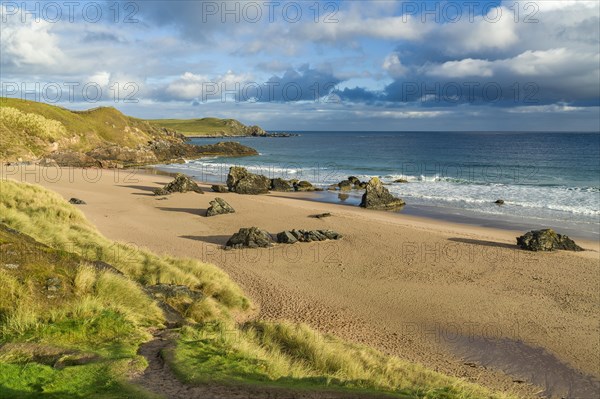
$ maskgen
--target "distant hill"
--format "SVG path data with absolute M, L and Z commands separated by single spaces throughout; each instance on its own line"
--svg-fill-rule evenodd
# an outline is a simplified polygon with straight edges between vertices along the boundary
M 266 136 L 268 133 L 258 126 L 247 126 L 236 120 L 232 119 L 204 118 L 199 119 L 191 119 L 187 120 L 179 119 L 169 119 L 147 120 L 154 125 L 175 130 L 187 136 L 204 137 L 204 136 L 217 137 L 255 136 Z
M 199 158 L 204 153 L 214 153 L 214 148 L 204 148 L 187 144 L 184 136 L 171 128 L 128 116 L 111 107 L 104 107 L 83 111 L 73 111 L 60 107 L 38 102 L 10 98 L 0 97 L 0 160 L 9 161 L 26 161 L 49 157 L 66 166 L 92 166 L 113 167 L 121 165 L 149 164 L 185 158 Z M 237 145 L 231 154 L 222 153 L 222 155 L 253 155 L 257 153 L 248 147 Z M 220 151 L 227 150 L 227 146 L 220 146 Z

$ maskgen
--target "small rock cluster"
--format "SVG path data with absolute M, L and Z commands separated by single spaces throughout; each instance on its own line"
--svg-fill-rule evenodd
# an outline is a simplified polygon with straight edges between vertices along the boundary
M 225 246 L 225 250 L 244 248 L 251 248 L 268 247 L 272 246 L 273 240 L 269 233 L 256 227 L 252 227 L 248 228 L 242 228 L 228 240 Z
M 332 230 L 297 230 L 296 229 L 289 231 L 284 231 L 277 234 L 277 242 L 279 243 L 292 244 L 298 242 L 310 242 L 314 241 L 337 240 L 343 237 L 342 235 Z
M 274 241 L 272 236 L 267 232 L 256 227 L 242 228 L 229 239 L 225 246 L 225 250 L 245 248 L 260 248 L 271 247 Z M 332 240 L 338 240 L 344 236 L 332 230 L 295 230 L 279 232 L 276 236 L 276 242 L 283 244 L 292 244 L 298 242 L 306 242 Z
M 228 190 L 240 194 L 256 195 L 268 193 L 270 190 L 280 192 L 284 192 L 297 191 L 301 192 L 322 191 L 322 189 L 315 186 L 307 181 L 302 181 L 295 179 L 287 180 L 280 178 L 269 179 L 265 176 L 252 173 L 245 168 L 241 167 L 231 167 L 227 179 L 227 184 Z
M 71 198 L 69 201 L 70 204 L 79 205 L 85 205 L 86 203 L 86 202 L 80 199 L 76 198 Z
M 579 246 L 571 239 L 565 235 L 557 234 L 553 229 L 544 229 L 542 230 L 536 230 L 528 232 L 522 236 L 517 237 L 517 245 L 523 249 L 531 251 L 549 251 L 558 250 L 583 251 L 584 249 Z
M 191 191 L 202 194 L 204 193 L 197 183 L 187 176 L 182 174 L 177 174 L 174 180 L 163 187 L 158 189 L 154 190 L 154 195 L 159 196 L 167 195 L 178 192 L 181 193 L 185 193 Z
M 271 185 L 271 180 L 264 176 L 251 173 L 242 167 L 231 167 L 227 179 L 227 186 L 230 191 L 240 194 L 253 195 L 264 194 L 268 193 Z
M 300 181 L 296 179 L 293 179 L 289 181 L 292 185 L 294 191 L 303 192 L 323 191 L 321 190 L 323 189 L 316 187 L 309 182 L 304 180 Z
M 206 216 L 208 217 L 232 213 L 236 213 L 235 212 L 234 208 L 229 205 L 226 201 L 221 198 L 217 197 L 212 201 L 209 202 L 210 206 L 207 210 Z
M 367 184 L 366 182 L 361 182 L 357 177 L 353 176 L 349 176 L 347 179 L 343 180 L 336 184 L 329 186 L 329 190 L 335 191 L 336 190 L 345 191 L 349 191 L 353 189 L 358 190 L 366 188 Z

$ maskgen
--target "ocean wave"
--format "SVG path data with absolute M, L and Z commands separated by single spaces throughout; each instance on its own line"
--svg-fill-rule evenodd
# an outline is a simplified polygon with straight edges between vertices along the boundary
M 304 167 L 300 163 L 290 162 L 285 164 L 260 162 L 254 163 L 246 161 L 242 163 L 224 162 L 223 158 L 213 157 L 189 162 L 184 165 L 171 165 L 164 168 L 190 174 L 199 180 L 225 182 L 230 166 L 243 166 L 253 173 L 262 174 L 270 178 L 282 177 L 288 179 L 294 178 L 308 180 L 318 186 L 325 187 L 343 180 L 352 175 L 365 182 L 376 176 L 386 183 L 392 193 L 405 199 L 408 203 L 455 207 L 484 213 L 520 215 L 531 217 L 537 216 L 568 220 L 571 214 L 587 218 L 600 216 L 600 186 L 576 186 L 547 184 L 543 185 L 513 184 L 498 182 L 481 182 L 439 175 L 418 175 L 412 176 L 390 173 L 377 175 L 367 172 L 359 173 L 325 165 L 317 167 Z M 497 199 L 502 199 L 507 203 L 502 208 L 492 204 Z M 406 179 L 408 184 L 392 183 L 398 179 Z
M 597 190 L 588 190 L 584 188 L 573 190 L 573 187 L 555 186 L 495 185 L 467 185 L 445 182 L 434 185 L 414 183 L 394 185 L 390 186 L 391 192 L 404 198 L 440 205 L 444 204 L 486 212 L 529 215 L 533 212 L 538 211 L 545 214 L 549 211 L 584 216 L 600 216 L 600 197 Z M 492 203 L 497 199 L 505 200 L 505 206 L 499 207 Z

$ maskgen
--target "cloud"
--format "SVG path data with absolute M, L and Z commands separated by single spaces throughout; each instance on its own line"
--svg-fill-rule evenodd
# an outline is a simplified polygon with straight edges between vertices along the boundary
M 330 94 L 341 81 L 331 70 L 323 69 L 312 69 L 307 63 L 297 70 L 289 69 L 282 76 L 274 75 L 262 85 L 262 95 L 259 100 L 267 102 L 310 101 L 316 101 L 321 98 Z
M 211 77 L 211 76 L 196 74 L 190 72 L 186 72 L 175 80 L 169 83 L 163 88 L 156 91 L 155 94 L 159 99 L 170 101 L 174 100 L 203 101 L 214 100 L 223 98 L 224 101 L 230 98 L 227 93 L 232 92 L 235 97 L 238 97 L 241 92 L 243 87 L 253 81 L 252 75 L 248 74 L 237 74 L 231 70 L 221 75 Z
M 40 21 L 36 22 L 33 18 L 26 19 L 26 23 L 20 22 L 23 15 L 23 10 L 21 9 L 14 13 L 8 13 L 4 4 L 0 6 L 0 17 L 2 21 L 0 25 L 0 52 L 2 55 L 2 64 L 11 64 L 19 67 L 23 65 L 49 66 L 56 65 L 63 56 L 62 52 L 58 45 L 58 38 L 52 31 L 54 24 L 44 21 Z
M 382 63 L 382 68 L 387 71 L 392 78 L 397 78 L 402 76 L 406 74 L 408 70 L 401 62 L 397 53 L 392 53 L 387 56 L 384 60 L 383 65 Z
M 92 80 L 104 87 L 132 82 L 138 90 L 136 96 L 142 100 L 137 106 L 153 110 L 150 114 L 167 117 L 192 112 L 210 112 L 225 116 L 241 113 L 251 122 L 254 117 L 310 128 L 309 122 L 321 127 L 368 127 L 381 120 L 383 125 L 403 118 L 403 123 L 415 120 L 433 126 L 440 121 L 457 121 L 461 118 L 489 118 L 490 123 L 503 123 L 500 117 L 551 117 L 555 114 L 598 119 L 600 68 L 600 1 L 549 1 L 521 2 L 517 20 L 510 1 L 485 1 L 493 6 L 470 22 L 465 14 L 457 24 L 428 18 L 423 22 L 420 15 L 403 16 L 400 11 L 404 2 L 338 2 L 337 23 L 329 23 L 313 21 L 309 2 L 302 2 L 304 18 L 296 24 L 286 22 L 279 11 L 272 24 L 264 19 L 257 23 L 236 22 L 230 17 L 224 23 L 219 13 L 204 19 L 207 1 L 138 1 L 140 24 L 120 24 L 104 20 L 92 25 L 78 18 L 72 23 L 21 23 L 19 15 L 11 16 L 1 25 L 2 80 L 26 81 L 87 82 Z M 472 96 L 464 85 L 477 85 Z M 524 21 L 528 15 L 538 20 L 534 24 Z M 524 9 L 526 3 L 534 4 L 534 9 Z M 487 84 L 490 93 L 481 92 Z M 228 92 L 225 103 L 220 100 Z M 323 99 L 340 100 L 329 103 Z M 502 95 L 493 94 L 499 88 Z
M 598 2 L 595 0 L 538 0 L 535 2 L 535 6 L 538 7 L 541 12 L 546 12 L 558 10 L 563 10 L 569 8 L 592 9 L 596 7 Z
M 303 25 L 295 32 L 305 39 L 317 42 L 341 42 L 355 38 L 371 38 L 389 40 L 416 40 L 422 38 L 431 27 L 423 24 L 418 20 L 411 16 L 382 17 L 374 18 L 362 18 L 358 15 L 352 14 L 340 14 L 338 23 L 323 23 L 311 25 Z
M 456 61 L 448 61 L 442 64 L 432 65 L 427 65 L 423 67 L 426 76 L 431 76 L 454 78 L 477 77 L 491 77 L 494 73 L 492 69 L 493 62 L 485 60 L 479 60 L 468 58 L 467 59 Z
M 95 83 L 104 88 L 109 86 L 111 76 L 109 72 L 103 71 L 95 74 L 91 76 L 87 81 Z

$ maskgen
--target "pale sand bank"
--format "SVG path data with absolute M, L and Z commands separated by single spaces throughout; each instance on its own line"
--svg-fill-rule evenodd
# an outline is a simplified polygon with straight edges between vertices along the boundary
M 156 252 L 191 257 L 214 263 L 230 273 L 257 305 L 258 316 L 265 319 L 283 318 L 307 323 L 323 331 L 368 344 L 411 361 L 496 388 L 511 390 L 531 395 L 539 389 L 513 382 L 514 377 L 482 367 L 469 367 L 455 353 L 464 351 L 465 336 L 501 337 L 524 342 L 531 346 L 544 348 L 562 362 L 588 375 L 600 377 L 599 289 L 600 277 L 598 242 L 577 241 L 589 251 L 581 253 L 530 253 L 516 249 L 514 238 L 524 232 L 474 227 L 340 205 L 301 200 L 304 195 L 275 193 L 262 196 L 241 196 L 233 193 L 175 194 L 162 201 L 152 195 L 152 190 L 171 180 L 168 176 L 104 170 L 99 177 L 94 170 L 63 170 L 57 178 L 56 170 L 42 171 L 29 167 L 3 170 L 3 177 L 39 183 L 62 194 L 66 198 L 79 197 L 88 203 L 80 208 L 107 237 L 146 247 Z M 224 251 L 220 248 L 239 227 L 257 226 L 273 233 L 294 228 L 335 230 L 345 235 L 341 241 L 276 246 L 269 249 Z M 236 208 L 237 213 L 209 218 L 204 217 L 208 202 L 218 195 Z M 331 218 L 317 219 L 308 216 L 331 211 Z

